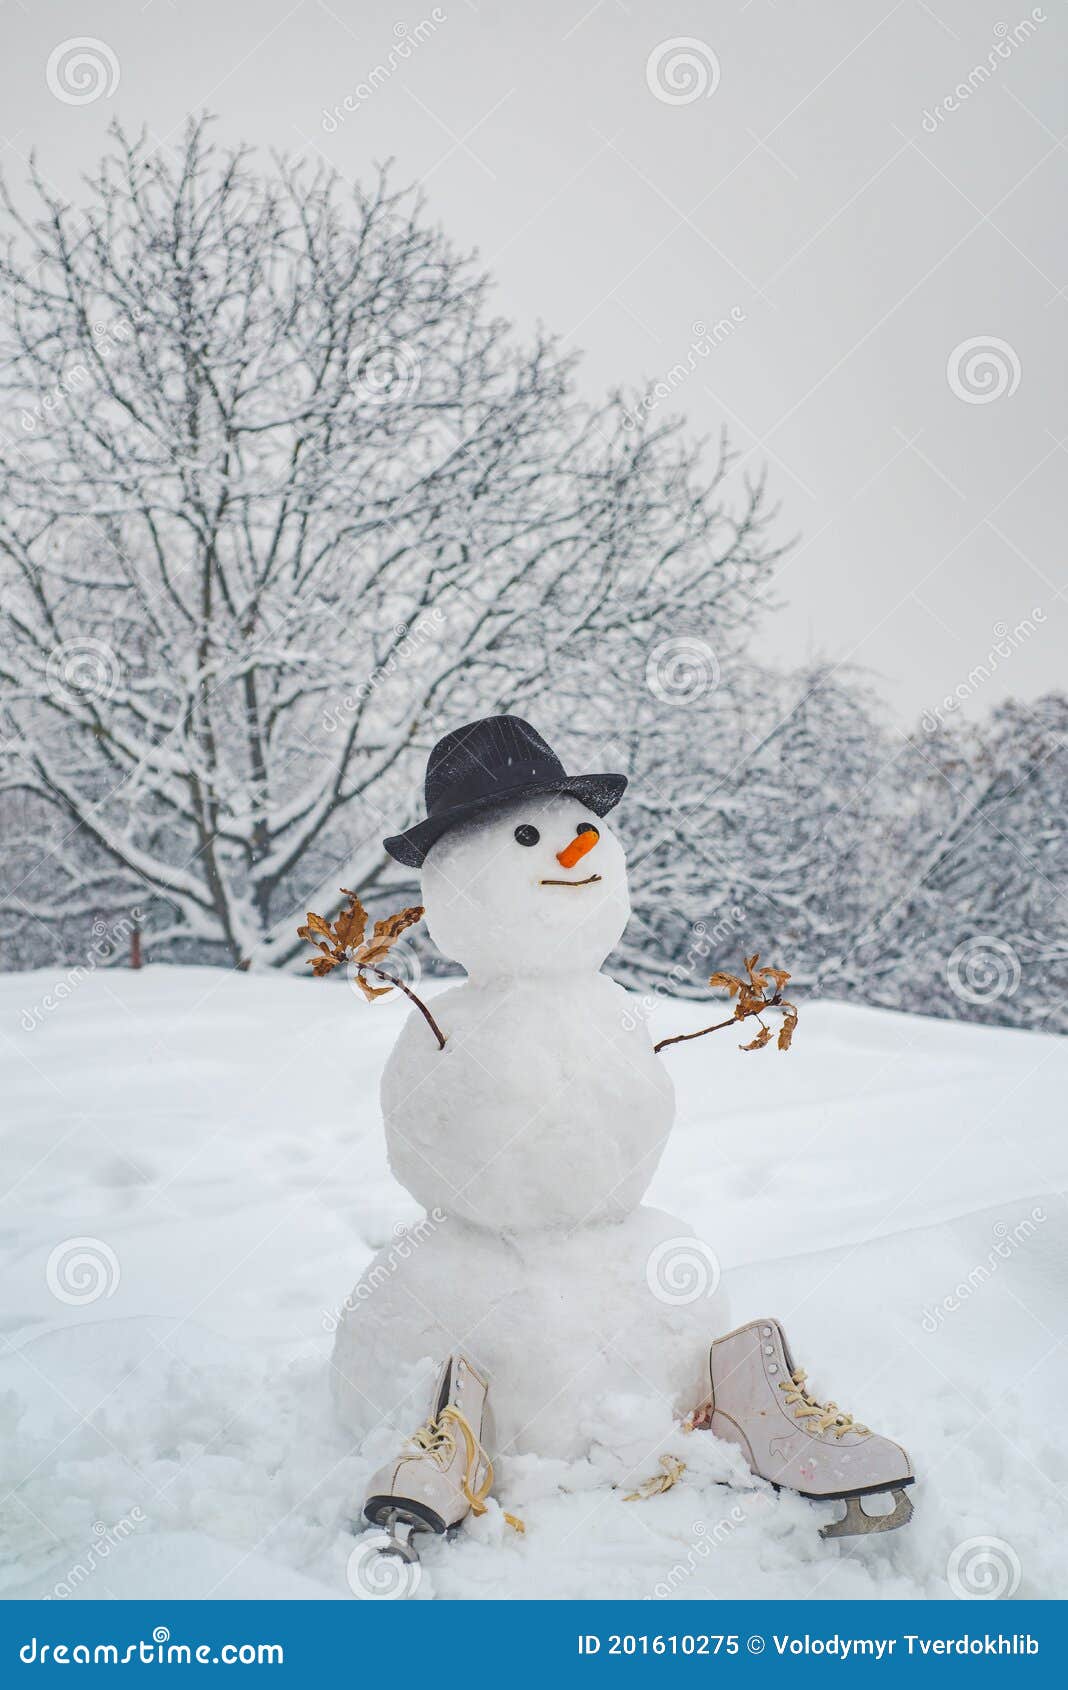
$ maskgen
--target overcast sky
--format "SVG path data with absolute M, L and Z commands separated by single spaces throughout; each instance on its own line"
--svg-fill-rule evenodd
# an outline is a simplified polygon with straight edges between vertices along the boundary
M 0 158 L 16 180 L 32 147 L 49 179 L 73 196 L 114 115 L 173 145 L 190 110 L 218 112 L 221 136 L 284 149 L 314 149 L 348 177 L 391 155 L 401 177 L 422 180 L 434 214 L 463 248 L 477 247 L 498 282 L 498 306 L 525 326 L 540 319 L 585 353 L 583 380 L 593 388 L 633 384 L 661 414 L 682 410 L 701 434 L 727 423 L 749 469 L 766 461 L 787 532 L 802 536 L 776 583 L 785 607 L 765 619 L 759 649 L 776 662 L 824 656 L 869 669 L 898 721 L 913 717 L 959 687 L 976 715 L 1010 692 L 1026 698 L 1065 681 L 1068 622 L 1064 505 L 1068 460 L 1065 384 L 1068 20 L 1063 0 L 1030 9 L 1017 0 L 722 0 L 446 0 L 441 6 L 296 0 L 0 0 Z M 984 662 L 991 679 L 967 679 Z

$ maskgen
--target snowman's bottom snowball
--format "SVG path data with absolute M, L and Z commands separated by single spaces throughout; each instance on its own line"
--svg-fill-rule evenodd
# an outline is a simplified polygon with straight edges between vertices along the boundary
M 449 1352 L 464 1352 L 489 1377 L 493 1445 L 498 1453 L 528 1453 L 571 1460 L 586 1456 L 602 1422 L 605 1401 L 621 1394 L 655 1398 L 682 1415 L 708 1392 L 707 1355 L 710 1342 L 729 1328 L 727 1308 L 713 1252 L 679 1219 L 643 1206 L 621 1220 L 580 1229 L 571 1235 L 545 1232 L 511 1240 L 447 1217 L 398 1260 L 396 1245 L 380 1252 L 351 1293 L 336 1337 L 331 1375 L 337 1409 L 346 1427 L 361 1438 L 383 1426 L 409 1433 L 426 1417 L 434 1369 Z

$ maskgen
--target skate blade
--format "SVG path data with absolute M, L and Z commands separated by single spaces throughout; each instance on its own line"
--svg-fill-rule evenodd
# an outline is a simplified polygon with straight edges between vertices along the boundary
M 425 1526 L 415 1524 L 411 1519 L 391 1514 L 381 1521 L 381 1525 L 388 1535 L 388 1541 L 380 1545 L 379 1554 L 397 1557 L 407 1563 L 418 1563 L 420 1559 L 418 1549 L 413 1540 L 419 1530 L 425 1530 Z
M 908 1523 L 913 1513 L 912 1501 L 904 1489 L 892 1488 L 890 1492 L 896 1504 L 891 1513 L 875 1516 L 867 1514 L 862 1507 L 862 1499 L 858 1497 L 844 1498 L 846 1511 L 841 1519 L 819 1529 L 821 1538 L 828 1539 L 857 1535 L 871 1535 L 896 1529 Z

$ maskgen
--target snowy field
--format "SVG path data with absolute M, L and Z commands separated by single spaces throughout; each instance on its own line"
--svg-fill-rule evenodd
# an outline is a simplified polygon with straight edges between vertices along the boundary
M 97 973 L 49 1008 L 53 974 L 0 976 L 0 1466 L 0 1591 L 4 1596 L 350 1598 L 351 1519 L 380 1446 L 355 1451 L 333 1423 L 327 1390 L 331 1316 L 371 1255 L 419 1212 L 388 1175 L 377 1099 L 378 1075 L 405 1011 L 392 1001 L 367 1008 L 343 987 L 195 969 Z M 816 1528 L 833 1513 L 754 1484 L 728 1489 L 733 1459 L 706 1434 L 684 1435 L 636 1410 L 625 1389 L 603 1405 L 603 1438 L 585 1463 L 505 1462 L 496 1497 L 527 1524 L 519 1538 L 496 1508 L 452 1542 L 427 1546 L 416 1597 L 941 1597 L 969 1583 L 1024 1597 L 1063 1595 L 1068 1581 L 1065 1319 L 1068 1301 L 1065 1211 L 1068 1045 L 1053 1038 L 824 1004 L 804 1007 L 794 1051 L 739 1054 L 729 1033 L 666 1053 L 679 1091 L 679 1123 L 648 1200 L 688 1220 L 723 1261 L 735 1321 L 775 1313 L 818 1389 L 909 1448 L 918 1473 L 913 1524 L 887 1536 L 822 1543 Z M 52 1252 L 75 1238 L 91 1239 L 106 1282 L 93 1302 L 63 1301 L 81 1294 Z M 682 1456 L 688 1472 L 671 1494 L 625 1503 L 620 1480 L 655 1467 L 660 1448 Z M 703 1025 L 705 1010 L 682 1003 L 659 1009 L 655 1037 Z M 960 1544 L 997 1538 L 990 1560 Z

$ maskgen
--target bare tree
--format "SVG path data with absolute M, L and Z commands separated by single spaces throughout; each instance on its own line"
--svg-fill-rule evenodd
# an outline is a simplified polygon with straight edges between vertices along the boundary
M 894 779 L 901 798 L 897 824 L 886 832 L 883 874 L 873 883 L 868 909 L 853 925 L 843 949 L 823 970 L 826 987 L 915 1012 L 1068 1033 L 1068 697 L 1051 693 L 1029 704 L 1006 701 L 983 724 L 945 727 L 932 735 L 918 734 L 899 751 Z
M 19 872 L 0 905 L 18 920 L 77 922 L 104 903 L 139 901 L 150 910 L 149 951 L 281 964 L 295 957 L 294 906 L 335 907 L 338 885 L 373 886 L 388 866 L 379 839 L 411 815 L 424 754 L 442 727 L 499 709 L 535 706 L 585 667 L 609 672 L 623 651 L 701 619 L 727 636 L 745 622 L 752 590 L 772 556 L 762 485 L 746 486 L 732 511 L 724 489 L 730 457 L 684 441 L 674 425 L 635 429 L 618 397 L 593 406 L 578 397 L 571 361 L 544 335 L 524 345 L 489 307 L 486 280 L 435 230 L 418 197 L 380 174 L 370 188 L 350 190 L 321 168 L 281 161 L 260 175 L 244 151 L 221 152 L 201 122 L 191 125 L 178 166 L 121 132 L 76 210 L 33 175 L 39 213 L 29 216 L 5 193 L 8 239 L 0 264 L 0 389 L 10 437 L 0 476 L 0 794 L 15 821 L 4 854 Z M 587 710 L 582 724 L 610 745 L 618 726 Z

